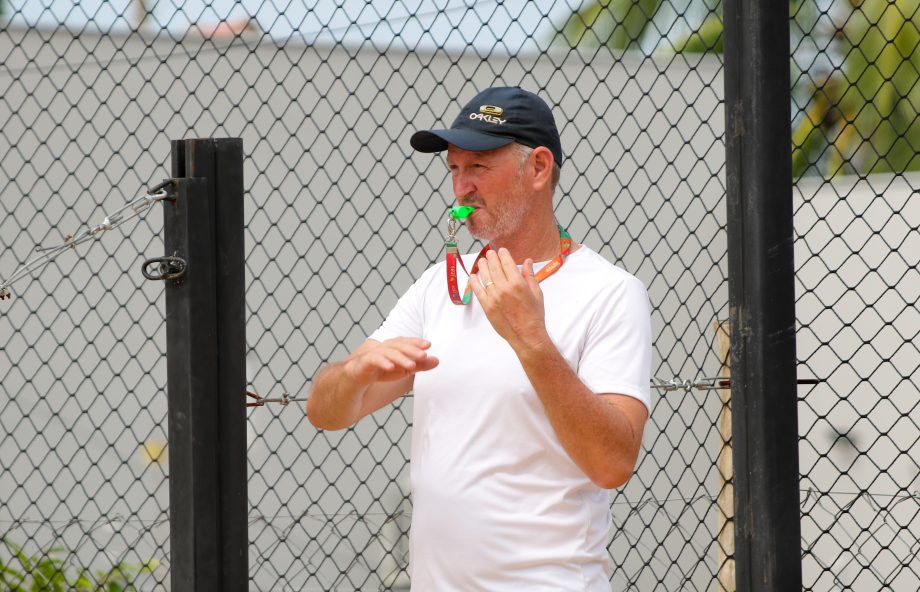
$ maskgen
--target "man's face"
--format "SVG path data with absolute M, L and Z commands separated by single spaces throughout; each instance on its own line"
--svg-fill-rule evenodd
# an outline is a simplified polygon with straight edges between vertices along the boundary
M 513 235 L 521 226 L 530 208 L 530 197 L 525 190 L 524 177 L 518 154 L 513 146 L 509 145 L 495 150 L 478 152 L 468 151 L 449 145 L 447 153 L 447 164 L 451 174 L 454 192 L 459 204 L 478 208 L 466 221 L 467 228 L 472 236 L 488 242 Z

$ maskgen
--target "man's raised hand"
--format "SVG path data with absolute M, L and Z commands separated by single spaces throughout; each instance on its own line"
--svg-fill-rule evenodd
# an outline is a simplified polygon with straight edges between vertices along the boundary
M 427 340 L 408 337 L 400 337 L 378 342 L 365 343 L 346 359 L 344 369 L 348 377 L 357 384 L 368 385 L 373 383 L 399 380 L 417 372 L 430 370 L 436 367 L 440 361 L 435 357 L 429 356 L 427 352 L 431 345 Z
M 480 263 L 478 273 L 471 276 L 470 281 L 473 290 L 491 324 L 499 334 L 514 347 L 524 345 L 531 345 L 548 339 L 546 332 L 544 307 L 542 290 L 534 276 L 532 260 L 528 259 L 524 262 L 523 269 L 519 270 L 507 249 L 501 248 L 498 252 L 490 251 L 484 264 Z

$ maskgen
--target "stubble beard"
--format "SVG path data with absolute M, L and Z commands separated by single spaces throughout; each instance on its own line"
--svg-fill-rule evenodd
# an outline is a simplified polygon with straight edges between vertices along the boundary
M 499 196 L 498 201 L 499 205 L 490 207 L 488 213 L 491 219 L 487 224 L 477 220 L 475 214 L 469 219 L 467 225 L 469 233 L 474 237 L 487 243 L 491 243 L 496 240 L 513 235 L 522 225 L 529 209 L 519 182 L 514 184 L 514 191 L 518 193 L 509 200 L 504 200 Z M 477 195 L 469 201 L 473 203 L 481 202 Z

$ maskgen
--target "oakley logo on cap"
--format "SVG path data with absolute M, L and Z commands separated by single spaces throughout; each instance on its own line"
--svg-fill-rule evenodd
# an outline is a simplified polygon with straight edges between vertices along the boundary
M 482 105 L 479 109 L 479 113 L 472 113 L 468 116 L 470 120 L 480 120 L 488 123 L 502 125 L 507 121 L 499 117 L 504 113 L 504 109 L 500 107 L 489 105 Z

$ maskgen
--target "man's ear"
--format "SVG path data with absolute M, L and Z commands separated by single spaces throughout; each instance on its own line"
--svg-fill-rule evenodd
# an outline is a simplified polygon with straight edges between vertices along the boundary
M 543 190 L 552 183 L 552 174 L 554 162 L 554 158 L 552 152 L 544 146 L 535 147 L 530 157 L 532 163 L 534 176 L 533 181 L 535 190 Z

